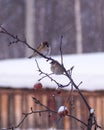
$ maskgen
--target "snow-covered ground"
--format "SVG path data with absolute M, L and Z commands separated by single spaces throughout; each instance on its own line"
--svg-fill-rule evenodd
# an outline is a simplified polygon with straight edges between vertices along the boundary
M 65 68 L 68 69 L 69 69 L 73 66 L 74 66 L 73 75 L 72 77 L 76 84 L 79 84 L 81 80 L 83 82 L 80 87 L 80 89 L 87 90 L 104 90 L 104 53 L 91 53 L 89 54 L 70 55 L 65 55 L 63 56 Z M 34 58 L 30 59 L 26 58 L 22 59 L 2 60 L 0 62 L 0 86 L 7 87 L 15 87 L 19 88 L 24 87 L 29 88 L 33 88 L 33 86 L 38 80 L 41 76 L 39 74 L 36 63 Z M 43 71 L 47 73 L 51 73 L 50 69 L 50 65 L 48 61 L 47 63 L 46 60 L 42 58 L 37 58 L 39 65 L 42 70 Z M 47 78 L 46 78 L 41 81 L 44 86 L 45 87 L 49 87 L 56 88 L 56 84 L 49 80 L 51 79 Z M 67 84 L 67 79 L 66 77 L 61 75 L 61 76 L 54 75 L 53 77 L 58 81 L 61 83 L 66 84 Z M 54 58 L 59 61 L 60 61 L 60 56 L 56 56 L 52 58 Z

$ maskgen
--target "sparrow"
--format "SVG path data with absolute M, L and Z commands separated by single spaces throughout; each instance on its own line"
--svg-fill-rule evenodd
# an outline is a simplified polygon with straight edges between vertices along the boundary
M 46 41 L 42 42 L 36 49 L 36 50 L 46 56 L 50 54 L 51 49 L 48 42 Z M 35 57 L 40 55 L 36 52 L 35 52 L 30 56 L 28 57 L 30 58 Z
M 64 73 L 64 68 L 63 67 L 58 61 L 54 60 L 50 63 L 51 65 L 51 67 L 50 68 L 53 73 L 57 75 L 60 75 Z

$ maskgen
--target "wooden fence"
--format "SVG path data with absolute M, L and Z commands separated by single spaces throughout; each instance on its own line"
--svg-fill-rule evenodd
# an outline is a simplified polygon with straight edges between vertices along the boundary
M 0 129 L 3 128 L 7 128 L 7 127 L 16 125 L 20 122 L 23 117 L 23 115 L 22 113 L 31 111 L 31 107 L 36 110 L 42 110 L 43 108 L 33 102 L 32 97 L 36 97 L 38 99 L 45 105 L 47 105 L 53 109 L 57 110 L 59 107 L 59 106 L 63 105 L 66 99 L 67 99 L 67 95 L 69 95 L 69 92 L 65 91 L 63 91 L 59 94 L 57 94 L 57 92 L 53 90 L 48 89 L 44 90 L 23 89 L 4 88 L 0 88 Z M 25 130 L 29 128 L 37 128 L 42 129 L 42 128 L 46 129 L 54 126 L 55 127 L 58 129 L 71 130 L 81 129 L 81 127 L 85 127 L 80 123 L 78 122 L 73 119 L 68 117 L 64 117 L 63 119 L 59 119 L 59 117 L 58 116 L 54 114 L 51 116 L 49 116 L 49 113 L 42 113 L 41 115 L 37 114 L 33 114 L 31 115 L 27 118 L 26 119 L 20 128 L 20 129 L 24 128 Z M 92 91 L 94 92 L 83 91 L 83 93 L 87 100 L 91 106 L 91 107 L 95 109 L 95 110 L 97 121 L 102 127 L 103 129 L 104 127 L 104 91 Z M 72 114 L 76 117 L 84 121 L 85 122 L 87 122 L 88 116 L 88 112 L 83 102 L 77 92 L 74 92 L 73 95 L 73 105 L 68 105 L 70 113 L 71 114 Z M 51 96 L 54 94 L 56 96 Z

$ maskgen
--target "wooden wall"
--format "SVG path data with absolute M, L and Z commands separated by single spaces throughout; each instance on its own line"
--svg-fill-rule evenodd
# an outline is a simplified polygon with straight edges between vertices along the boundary
M 53 109 L 57 110 L 60 107 L 58 106 L 64 105 L 65 101 L 66 101 L 69 94 L 69 92 L 65 91 L 63 91 L 59 94 L 57 94 L 57 92 L 53 90 L 48 89 L 44 90 L 40 90 L 24 89 L 19 89 L 1 88 L 0 91 L 0 129 L 2 128 L 6 128 L 9 126 L 17 125 L 19 123 L 23 116 L 22 113 L 31 111 L 30 109 L 31 107 L 36 110 L 42 110 L 43 108 L 33 102 L 32 97 L 36 97 L 38 99 L 44 104 L 49 106 Z M 41 114 L 41 116 L 38 114 L 33 114 L 28 117 L 25 121 L 20 128 L 20 129 L 25 128 L 23 129 L 32 128 L 43 128 L 45 129 L 54 126 L 58 129 L 70 130 L 81 129 L 82 125 L 76 121 L 68 117 L 64 117 L 63 119 L 59 119 L 59 117 L 58 116 L 53 114 L 50 118 L 49 115 L 49 113 L 43 113 L 45 114 Z M 96 117 L 97 117 L 97 121 L 104 129 L 104 91 L 95 91 L 93 92 L 83 91 L 83 93 L 91 106 L 91 107 L 95 109 Z M 88 112 L 83 102 L 77 92 L 74 92 L 73 101 L 73 105 L 70 104 L 68 105 L 70 114 L 72 114 L 76 117 L 86 122 L 87 122 L 88 116 Z M 54 94 L 56 96 L 51 96 Z

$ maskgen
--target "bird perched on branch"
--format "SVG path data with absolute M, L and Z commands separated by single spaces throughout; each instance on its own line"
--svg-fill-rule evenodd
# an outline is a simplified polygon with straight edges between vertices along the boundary
M 46 56 L 48 56 L 50 53 L 51 49 L 48 42 L 46 41 L 43 42 L 38 46 L 36 50 L 40 53 L 41 53 Z M 35 51 L 31 56 L 28 57 L 30 58 L 35 57 L 40 55 Z
M 51 64 L 51 68 L 50 68 L 53 73 L 57 75 L 60 75 L 64 73 L 64 68 L 63 67 L 58 61 L 54 60 L 49 64 Z

